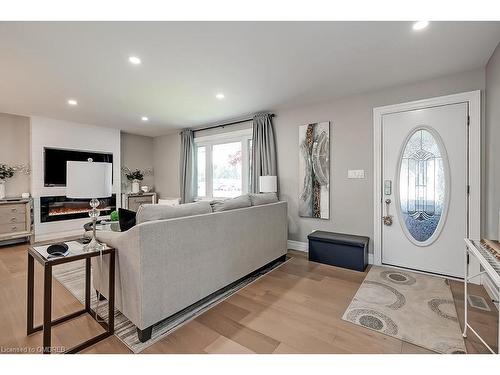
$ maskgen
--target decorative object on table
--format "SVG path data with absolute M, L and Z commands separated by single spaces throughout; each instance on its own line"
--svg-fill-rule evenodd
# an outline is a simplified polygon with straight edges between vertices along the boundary
M 133 170 L 125 166 L 123 168 L 122 166 L 122 171 L 125 175 L 127 179 L 127 180 L 131 182 L 131 192 L 134 194 L 140 193 L 140 182 L 143 181 L 145 175 L 153 175 L 153 169 L 151 168 L 143 170 L 137 169 L 133 169 Z
M 321 231 L 315 231 L 308 235 L 309 248 L 308 255 L 308 260 L 316 262 L 363 272 L 366 268 L 368 264 L 368 251 L 369 237 L 346 234 Z
M 118 211 L 115 210 L 110 213 L 110 220 L 113 221 L 118 221 L 119 219 L 119 215 Z
M 143 204 L 157 204 L 157 193 L 153 192 L 148 193 L 132 194 L 122 194 L 122 207 L 129 210 L 137 211 L 139 207 Z
M 66 256 L 69 252 L 69 248 L 67 244 L 60 242 L 62 243 L 58 243 L 50 245 L 46 250 L 50 257 Z
M 10 198 L 0 199 L 0 218 L 5 220 L 5 224 L 0 225 L 0 244 L 8 244 L 16 242 L 32 240 L 33 236 L 32 230 L 33 226 L 33 203 L 31 198 L 25 199 L 18 197 L 8 197 Z
M 107 246 L 98 242 L 95 236 L 95 228 L 97 219 L 99 216 L 99 211 L 97 208 L 101 202 L 96 198 L 106 198 L 112 195 L 112 163 L 94 162 L 90 158 L 88 162 L 72 161 L 67 161 L 67 179 L 66 196 L 70 198 L 91 199 L 90 206 L 93 208 L 88 212 L 93 222 L 92 240 L 83 248 L 87 251 L 98 251 L 103 249 Z
M 299 147 L 300 151 L 299 166 L 299 216 L 325 219 L 329 219 L 329 193 L 330 195 L 329 183 L 330 159 L 329 122 L 322 122 L 299 126 Z
M 145 185 L 144 185 L 140 187 L 140 190 L 144 193 L 148 193 L 150 190 L 149 186 Z
M 5 198 L 6 194 L 6 181 L 14 176 L 16 172 L 20 172 L 26 174 L 30 173 L 29 167 L 27 165 L 23 164 L 11 166 L 6 164 L 0 164 L 0 199 Z
M 29 199 L 30 197 L 30 193 L 25 192 L 21 194 L 21 197 L 24 199 Z
M 269 193 L 269 192 L 273 193 L 277 193 L 277 176 L 260 176 L 259 179 L 259 192 L 264 193 Z
M 357 325 L 425 348 L 439 353 L 456 354 L 463 354 L 466 350 L 464 341 L 462 337 L 452 293 L 450 287 L 443 278 L 385 267 L 372 266 L 341 319 Z

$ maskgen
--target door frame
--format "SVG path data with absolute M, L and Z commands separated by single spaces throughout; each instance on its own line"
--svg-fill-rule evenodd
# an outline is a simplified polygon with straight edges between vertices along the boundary
M 467 102 L 469 114 L 469 128 L 468 145 L 469 149 L 468 162 L 468 181 L 470 188 L 468 198 L 468 238 L 480 239 L 481 235 L 481 90 L 467 92 L 431 98 L 386 106 L 377 107 L 373 109 L 374 142 L 374 178 L 374 253 L 373 264 L 382 266 L 382 218 L 383 214 L 382 160 L 382 120 L 384 115 L 406 111 L 414 110 Z M 471 273 L 479 272 L 479 265 L 470 263 Z

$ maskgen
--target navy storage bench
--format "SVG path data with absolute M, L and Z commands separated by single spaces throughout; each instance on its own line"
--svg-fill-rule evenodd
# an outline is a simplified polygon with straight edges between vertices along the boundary
M 364 271 L 368 264 L 368 249 L 369 237 L 360 236 L 321 231 L 315 231 L 308 235 L 309 245 L 309 260 L 312 261 L 359 271 Z

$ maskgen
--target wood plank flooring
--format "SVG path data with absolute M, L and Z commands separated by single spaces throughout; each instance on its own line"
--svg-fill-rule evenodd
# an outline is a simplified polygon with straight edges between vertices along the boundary
M 309 262 L 304 253 L 289 251 L 292 260 L 244 289 L 148 348 L 143 353 L 378 353 L 432 353 L 425 349 L 344 321 L 340 318 L 367 274 Z M 26 337 L 26 245 L 0 247 L 0 342 L 1 352 L 26 352 L 28 348 L 35 351 L 42 343 L 41 332 Z M 53 345 L 69 347 L 101 332 L 102 328 L 89 317 L 83 316 L 53 329 Z M 55 279 L 53 313 L 54 318 L 81 308 L 80 303 Z M 88 349 L 83 353 L 131 353 L 126 346 L 113 336 Z M 494 332 L 496 321 L 494 315 L 477 310 L 470 317 L 485 332 Z M 42 279 L 41 266 L 35 265 L 36 324 L 41 321 Z M 452 290 L 462 320 L 463 301 L 462 283 L 451 282 Z M 486 352 L 481 344 L 471 336 L 467 343 L 468 352 Z M 473 287 L 473 293 L 486 296 L 484 289 Z

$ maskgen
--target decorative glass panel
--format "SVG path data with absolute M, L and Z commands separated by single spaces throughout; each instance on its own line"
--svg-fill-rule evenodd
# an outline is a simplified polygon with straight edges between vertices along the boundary
M 418 129 L 409 138 L 402 153 L 399 180 L 399 192 L 402 220 L 410 235 L 418 242 L 426 242 L 434 235 L 441 220 L 446 200 L 447 184 L 444 165 L 443 154 L 440 145 L 431 132 L 425 129 Z

